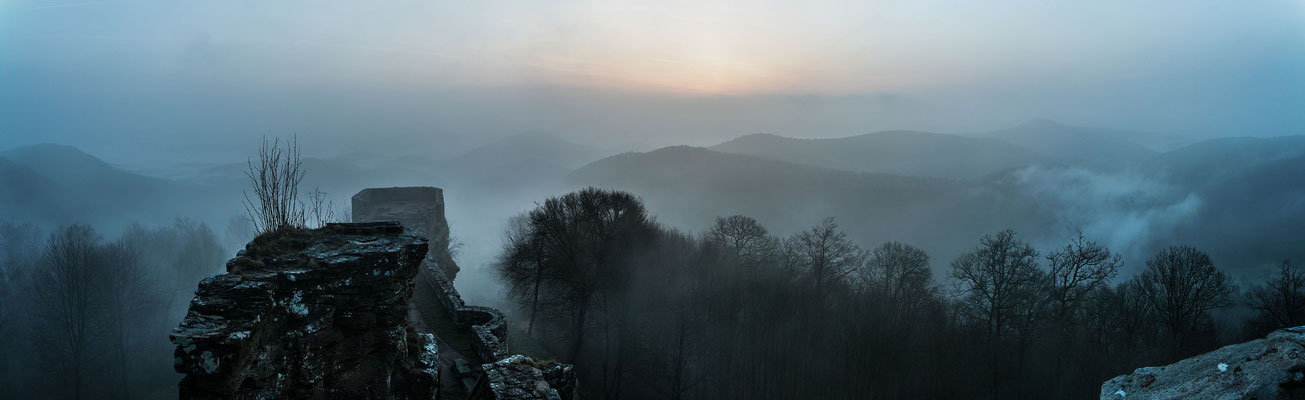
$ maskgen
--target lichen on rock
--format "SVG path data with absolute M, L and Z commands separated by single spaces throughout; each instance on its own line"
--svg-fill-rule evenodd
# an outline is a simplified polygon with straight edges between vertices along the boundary
M 571 366 L 548 361 L 537 361 L 523 355 L 513 355 L 482 366 L 486 377 L 482 381 L 483 385 L 478 391 L 482 398 L 495 400 L 520 399 L 559 400 L 575 398 L 575 376 Z
M 175 369 L 184 375 L 178 392 L 182 399 L 250 398 L 298 398 L 429 399 L 438 397 L 437 351 L 432 337 L 415 332 L 408 320 L 409 306 L 419 265 L 427 252 L 427 242 L 421 237 L 404 234 L 401 225 L 393 223 L 333 224 L 314 230 L 291 229 L 259 236 L 228 264 L 228 272 L 202 280 L 185 318 L 170 337 L 176 347 Z
M 1102 385 L 1099 398 L 1104 400 L 1173 399 L 1305 399 L 1305 326 L 1274 331 L 1266 338 L 1228 346 L 1165 366 L 1139 368 L 1132 373 L 1113 378 Z

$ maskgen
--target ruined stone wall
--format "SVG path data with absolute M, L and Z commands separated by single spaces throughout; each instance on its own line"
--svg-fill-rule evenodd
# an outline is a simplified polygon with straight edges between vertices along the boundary
M 537 399 L 542 400 L 557 400 L 577 398 L 576 375 L 571 365 L 537 361 L 522 355 L 514 355 L 484 365 L 485 375 L 473 396 L 480 399 L 493 400 Z
M 445 218 L 443 193 L 441 189 L 433 187 L 394 187 L 390 188 L 371 188 L 360 191 L 352 197 L 352 210 L 353 222 L 398 221 L 411 233 L 426 238 L 430 244 L 427 256 L 428 261 L 445 273 L 450 280 L 455 279 L 460 269 L 449 252 L 450 232 Z
M 573 399 L 578 393 L 576 376 L 571 365 L 552 363 L 537 363 L 524 356 L 510 354 L 507 342 L 508 329 L 504 313 L 491 307 L 467 306 L 453 283 L 455 275 L 447 273 L 452 260 L 441 261 L 448 253 L 428 257 L 422 263 L 419 281 L 428 286 L 437 294 L 440 303 L 457 324 L 471 331 L 476 354 L 483 360 L 481 386 L 476 393 L 476 398 L 499 399 L 532 398 L 517 396 L 525 392 L 551 394 L 550 398 Z M 413 229 L 414 233 L 430 232 L 447 240 L 448 228 L 445 220 L 442 191 L 438 188 L 418 187 L 414 188 L 376 188 L 363 190 L 353 197 L 353 215 L 356 222 L 391 220 L 399 221 L 405 226 L 427 226 L 425 231 Z
M 471 330 L 477 355 L 487 362 L 501 359 L 509 355 L 507 341 L 507 326 L 504 314 L 497 309 L 481 306 L 467 306 L 453 283 L 442 271 L 430 264 L 423 264 L 421 281 L 437 293 L 440 303 L 457 324 L 464 326 Z
M 428 249 L 425 239 L 404 233 L 397 223 L 366 224 L 331 224 L 319 230 L 294 230 L 258 237 L 226 265 L 229 272 L 203 280 L 183 321 L 170 336 L 176 347 L 175 369 L 185 375 L 179 386 L 180 399 L 272 399 L 277 398 L 438 399 L 438 353 L 433 336 L 414 331 L 408 317 L 418 268 Z

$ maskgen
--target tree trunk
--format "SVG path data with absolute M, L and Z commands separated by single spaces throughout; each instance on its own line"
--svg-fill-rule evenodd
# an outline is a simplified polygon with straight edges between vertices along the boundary
M 573 325 L 574 333 L 573 331 L 574 338 L 573 345 L 569 360 L 573 363 L 578 362 L 578 358 L 582 348 L 585 334 L 585 324 L 587 315 L 589 298 L 586 296 L 579 301 L 576 317 Z
M 537 260 L 536 265 L 536 275 L 534 280 L 533 297 L 531 312 L 528 325 L 527 335 L 533 337 L 533 331 L 536 321 L 537 311 L 539 299 L 539 292 L 541 280 L 542 266 Z

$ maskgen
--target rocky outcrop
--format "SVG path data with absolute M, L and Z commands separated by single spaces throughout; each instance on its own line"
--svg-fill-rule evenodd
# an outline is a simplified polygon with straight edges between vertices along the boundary
M 445 218 L 443 193 L 441 189 L 433 187 L 393 187 L 364 189 L 352 197 L 352 216 L 354 222 L 399 221 L 413 234 L 426 238 L 430 243 L 427 259 L 448 276 L 450 280 L 455 279 L 460 269 L 449 252 L 450 232 Z
M 1166 366 L 1139 368 L 1131 374 L 1113 378 L 1102 385 L 1100 399 L 1120 400 L 1151 399 L 1305 399 L 1305 326 L 1275 331 L 1266 338 L 1228 346 Z
M 171 336 L 176 348 L 175 370 L 185 375 L 179 386 L 181 399 L 268 399 L 277 398 L 438 399 L 438 353 L 433 336 L 415 331 L 409 321 L 409 310 L 419 265 L 427 253 L 427 241 L 417 236 L 403 234 L 402 226 L 392 223 L 332 224 L 318 230 L 290 230 L 259 236 L 227 264 L 227 273 L 203 280 L 184 320 Z

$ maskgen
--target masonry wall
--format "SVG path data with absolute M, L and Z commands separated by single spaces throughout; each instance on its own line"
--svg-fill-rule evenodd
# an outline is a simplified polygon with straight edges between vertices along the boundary
M 483 374 L 474 397 L 496 399 L 529 398 L 519 396 L 526 391 L 542 394 L 545 398 L 572 399 L 578 394 L 578 383 L 570 365 L 553 363 L 537 363 L 527 357 L 510 354 L 507 342 L 507 322 L 503 312 L 490 307 L 466 305 L 453 283 L 455 276 L 446 265 L 454 265 L 453 273 L 458 269 L 444 247 L 432 246 L 430 253 L 421 263 L 418 282 L 427 285 L 438 295 L 440 304 L 459 326 L 472 332 L 474 346 L 478 356 L 486 362 L 481 367 Z M 436 236 L 431 243 L 442 239 L 447 243 L 449 229 L 445 219 L 442 189 L 428 187 L 368 188 L 353 197 L 353 214 L 355 222 L 395 220 L 410 228 L 416 234 L 428 233 Z

